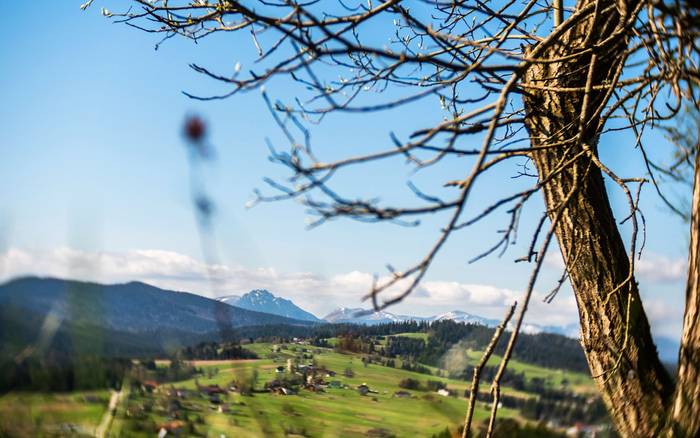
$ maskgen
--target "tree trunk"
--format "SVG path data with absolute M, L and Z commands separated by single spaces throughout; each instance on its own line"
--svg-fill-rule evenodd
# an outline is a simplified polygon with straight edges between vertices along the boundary
M 573 159 L 564 172 L 555 173 L 543 188 L 546 206 L 551 219 L 561 205 L 564 209 L 555 231 L 577 301 L 581 325 L 581 340 L 589 366 L 618 431 L 624 437 L 656 437 L 665 425 L 673 393 L 673 383 L 659 360 L 634 277 L 629 278 L 629 259 L 609 203 L 602 172 L 595 164 L 591 156 L 597 153 L 598 117 L 590 116 L 606 97 L 602 91 L 591 91 L 586 105 L 584 92 L 559 92 L 550 89 L 527 89 L 524 97 L 527 125 L 533 148 L 556 142 L 569 142 L 549 149 L 533 151 L 530 155 L 537 168 L 541 180 L 550 177 L 561 164 Z M 590 54 L 558 63 L 533 64 L 525 73 L 524 84 L 552 87 L 585 87 L 592 59 Z M 609 37 L 619 20 L 618 10 L 614 8 L 600 16 L 593 30 L 591 20 L 585 20 L 574 26 L 555 43 L 538 57 L 552 59 L 580 51 L 589 32 L 596 32 L 589 45 Z M 597 53 L 590 81 L 594 85 L 611 81 L 623 57 L 627 42 L 622 38 L 615 44 Z M 583 120 L 590 121 L 584 126 L 579 126 L 584 111 Z M 610 3 L 601 0 L 601 9 Z M 585 1 L 577 6 L 582 7 L 589 2 Z
M 686 305 L 679 360 L 677 386 L 669 421 L 669 436 L 683 437 L 700 436 L 700 288 L 700 154 L 696 153 L 694 185 L 691 212 L 689 259 L 688 274 L 686 290 Z

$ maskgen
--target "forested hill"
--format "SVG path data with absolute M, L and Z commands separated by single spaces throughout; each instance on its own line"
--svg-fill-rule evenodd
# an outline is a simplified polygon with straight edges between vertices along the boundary
M 587 373 L 589 369 L 580 343 L 576 340 L 561 335 L 545 333 L 537 334 L 520 334 L 513 353 L 513 357 L 522 361 L 550 368 L 566 369 Z M 442 321 L 431 325 L 425 352 L 426 360 L 432 363 L 441 352 L 460 342 L 469 348 L 483 350 L 489 343 L 493 335 L 494 329 L 476 325 L 469 325 L 455 324 L 450 321 Z M 510 333 L 506 332 L 497 346 L 494 354 L 502 354 L 505 349 Z
M 14 280 L 0 286 L 0 304 L 13 306 L 41 314 L 51 313 L 59 319 L 68 319 L 74 322 L 84 321 L 102 325 L 107 328 L 128 332 L 142 332 L 171 328 L 194 333 L 206 333 L 218 330 L 221 325 L 235 327 L 264 324 L 309 324 L 304 322 L 280 316 L 237 308 L 199 295 L 162 289 L 140 282 L 109 285 L 60 279 L 28 277 Z
M 356 340 L 359 348 L 364 348 L 368 353 L 380 348 L 371 344 L 371 337 L 382 336 L 388 337 L 385 354 L 405 357 L 429 365 L 440 366 L 450 349 L 482 351 L 489 344 L 495 329 L 475 324 L 464 324 L 446 320 L 429 323 L 412 321 L 389 323 L 371 326 L 343 324 L 308 327 L 284 327 L 280 326 L 242 327 L 236 333 L 239 338 L 274 340 L 295 337 L 311 338 L 313 342 L 322 343 L 325 339 L 337 337 L 349 337 Z M 589 371 L 581 346 L 576 340 L 557 334 L 541 333 L 537 334 L 520 334 L 514 350 L 513 357 L 521 361 L 549 368 L 573 370 L 586 373 Z M 494 354 L 503 354 L 510 332 L 506 332 L 497 347 Z M 424 337 L 391 336 L 402 333 L 426 333 Z M 281 338 L 280 333 L 285 333 Z
M 270 314 L 241 309 L 195 294 L 165 290 L 139 282 L 112 285 L 48 278 L 27 277 L 14 280 L 0 286 L 0 353 L 5 355 L 40 343 L 61 351 L 68 350 L 110 356 L 152 354 L 165 350 L 168 345 L 182 346 L 205 340 L 218 340 L 224 337 L 231 337 L 237 328 L 249 325 L 280 324 L 291 326 L 311 323 Z

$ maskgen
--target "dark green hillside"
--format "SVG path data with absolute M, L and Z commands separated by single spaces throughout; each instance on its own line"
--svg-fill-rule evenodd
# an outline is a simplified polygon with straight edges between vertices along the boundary
M 94 355 L 100 357 L 136 357 L 161 354 L 204 341 L 217 341 L 234 337 L 237 329 L 246 326 L 271 324 L 293 326 L 311 324 L 279 316 L 241 309 L 194 294 L 164 290 L 139 282 L 113 285 L 45 278 L 22 278 L 0 285 L 0 359 L 15 359 L 17 355 L 45 355 L 50 352 L 66 355 Z
M 75 322 L 91 324 L 120 331 L 137 333 L 154 332 L 163 329 L 174 329 L 192 333 L 209 333 L 242 326 L 269 324 L 305 324 L 309 323 L 279 316 L 236 308 L 195 294 L 165 290 L 139 282 L 111 285 L 46 278 L 32 278 L 15 279 L 0 286 L 0 306 L 10 306 L 42 315 L 51 313 L 60 319 L 67 319 Z
M 277 326 L 273 325 L 241 328 L 236 332 L 237 339 L 267 339 L 300 337 L 315 339 L 319 342 L 324 339 L 340 336 L 348 336 L 359 340 L 357 352 L 369 353 L 383 348 L 386 354 L 393 357 L 404 357 L 414 361 L 434 366 L 442 366 L 441 362 L 451 348 L 482 350 L 487 346 L 493 335 L 494 329 L 479 324 L 465 324 L 447 320 L 430 323 L 411 321 L 389 323 L 370 326 L 346 324 L 331 324 L 312 326 Z M 513 357 L 521 361 L 548 368 L 565 369 L 579 372 L 588 373 L 588 368 L 579 341 L 558 334 L 540 333 L 538 334 L 521 334 L 515 348 Z M 372 346 L 369 337 L 383 336 L 388 337 L 383 346 Z M 508 337 L 506 333 L 496 350 L 496 354 L 502 354 Z M 394 335 L 408 333 L 423 334 L 423 336 L 411 337 Z

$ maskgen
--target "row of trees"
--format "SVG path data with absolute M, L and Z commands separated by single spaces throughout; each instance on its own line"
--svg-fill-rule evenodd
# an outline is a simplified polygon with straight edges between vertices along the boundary
M 245 359 L 256 359 L 258 356 L 253 352 L 244 348 L 239 343 L 224 342 L 226 343 L 206 342 L 202 342 L 194 346 L 189 346 L 182 349 L 178 352 L 178 357 L 187 360 L 222 360 Z
M 125 376 L 131 368 L 131 361 L 124 359 L 116 359 L 93 356 L 65 355 L 51 353 L 40 357 L 33 355 L 17 360 L 10 359 L 0 362 L 0 393 L 17 390 L 53 391 L 62 392 L 67 391 L 109 388 L 119 388 Z

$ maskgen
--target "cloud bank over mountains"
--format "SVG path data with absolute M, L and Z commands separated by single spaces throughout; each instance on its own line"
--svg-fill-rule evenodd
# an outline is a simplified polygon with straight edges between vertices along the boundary
M 327 276 L 306 272 L 280 272 L 272 268 L 254 268 L 224 265 L 208 265 L 188 255 L 162 250 L 135 250 L 124 252 L 95 252 L 64 248 L 59 248 L 47 251 L 34 251 L 12 248 L 0 253 L 0 281 L 25 275 L 36 275 L 114 283 L 138 280 L 160 287 L 191 292 L 211 297 L 243 293 L 253 289 L 263 288 L 291 300 L 320 317 L 340 306 L 353 307 L 368 307 L 368 303 L 362 303 L 361 298 L 369 290 L 373 280 L 372 273 L 354 271 Z M 476 284 L 436 280 L 423 282 L 419 288 L 403 302 L 389 310 L 396 313 L 407 313 L 424 316 L 455 310 L 461 310 L 491 318 L 501 318 L 507 305 L 520 300 L 523 292 L 488 284 Z M 529 306 L 527 320 L 542 325 L 566 325 L 577 321 L 575 301 L 572 294 L 562 291 L 552 304 L 542 303 L 544 293 L 536 291 Z M 676 281 L 684 277 L 685 263 L 667 258 L 641 260 L 638 265 L 639 276 L 651 281 Z M 651 319 L 669 322 L 677 319 L 683 310 L 667 307 L 649 311 Z M 556 261 L 548 266 L 556 267 Z

